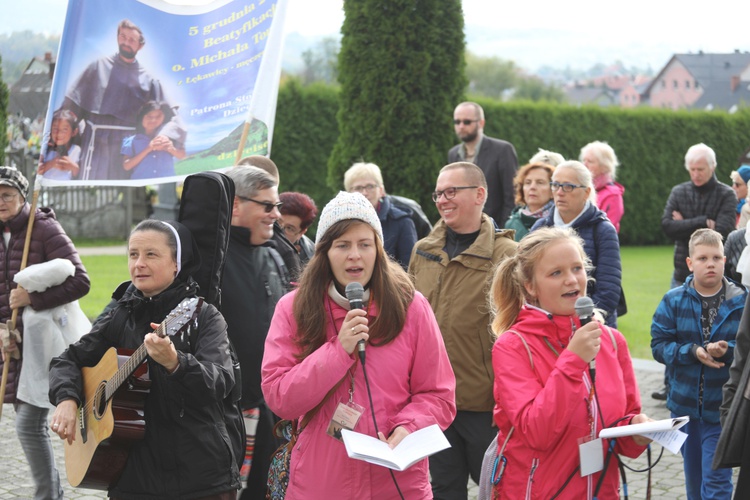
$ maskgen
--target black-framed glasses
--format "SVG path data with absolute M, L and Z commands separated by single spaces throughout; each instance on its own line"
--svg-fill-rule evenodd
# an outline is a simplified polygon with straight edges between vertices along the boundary
M 479 121 L 478 119 L 473 120 L 469 119 L 453 119 L 454 125 L 458 125 L 462 124 L 466 126 Z
M 584 189 L 588 187 L 584 185 L 580 185 L 569 183 L 561 183 L 552 181 L 554 182 L 549 183 L 552 190 L 554 192 L 561 188 L 564 192 L 568 193 L 572 192 L 576 188 L 582 188 Z
M 375 184 L 369 183 L 371 184 L 353 186 L 350 190 L 350 192 L 360 192 L 358 193 L 370 192 L 379 187 L 377 184 Z
M 265 213 L 271 213 L 274 208 L 280 209 L 283 205 L 283 202 L 272 203 L 263 201 L 259 201 L 248 197 L 245 197 L 240 195 L 236 195 L 236 197 L 242 200 L 246 201 L 250 201 L 260 205 L 264 206 Z
M 437 190 L 432 193 L 432 197 L 433 201 L 437 203 L 441 196 L 444 196 L 446 200 L 450 200 L 454 198 L 459 190 L 470 189 L 478 188 L 480 186 L 465 186 L 451 187 L 444 190 Z

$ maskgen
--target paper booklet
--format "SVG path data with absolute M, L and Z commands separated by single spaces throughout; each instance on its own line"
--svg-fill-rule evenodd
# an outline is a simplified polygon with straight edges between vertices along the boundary
M 612 438 L 638 435 L 646 437 L 656 442 L 666 448 L 673 453 L 677 454 L 688 435 L 678 430 L 690 421 L 688 416 L 684 416 L 656 421 L 611 428 L 602 429 L 599 434 L 599 438 Z
M 409 434 L 392 450 L 387 443 L 370 436 L 345 429 L 341 430 L 344 443 L 349 457 L 396 470 L 404 471 L 417 462 L 433 454 L 450 447 L 449 442 L 437 424 L 432 425 Z

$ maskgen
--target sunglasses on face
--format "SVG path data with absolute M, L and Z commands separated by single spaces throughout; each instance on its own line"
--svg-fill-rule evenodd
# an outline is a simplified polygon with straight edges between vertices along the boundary
M 470 125 L 472 123 L 480 121 L 478 120 L 474 120 L 466 119 L 460 120 L 462 119 L 454 119 L 454 125 L 458 125 L 462 124 L 466 126 Z
M 274 208 L 280 209 L 283 205 L 283 202 L 272 203 L 263 201 L 259 201 L 251 198 L 238 195 L 235 196 L 240 199 L 244 201 L 248 201 L 253 202 L 260 205 L 263 205 L 265 213 L 271 213 Z

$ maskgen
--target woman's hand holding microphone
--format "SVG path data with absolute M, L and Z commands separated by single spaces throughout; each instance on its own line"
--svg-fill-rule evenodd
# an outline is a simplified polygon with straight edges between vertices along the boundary
M 361 309 L 353 309 L 348 312 L 345 318 L 341 328 L 338 334 L 338 338 L 345 351 L 350 355 L 355 351 L 358 342 L 361 340 L 367 341 L 369 337 L 369 329 L 368 325 L 367 312 Z

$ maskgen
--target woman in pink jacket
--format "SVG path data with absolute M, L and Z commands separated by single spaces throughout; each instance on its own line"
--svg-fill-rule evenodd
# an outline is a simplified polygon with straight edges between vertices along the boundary
M 643 422 L 649 420 L 641 411 L 639 392 L 626 342 L 621 333 L 593 321 L 583 326 L 575 314 L 575 301 L 586 294 L 586 257 L 581 239 L 570 229 L 544 228 L 531 233 L 519 243 L 517 254 L 500 263 L 492 285 L 491 298 L 496 313 L 493 329 L 499 336 L 493 348 L 495 410 L 494 417 L 499 430 L 498 443 L 505 469 L 493 492 L 494 499 L 590 499 L 594 497 L 602 473 L 598 472 L 582 477 L 580 470 L 579 440 L 595 440 L 602 428 Z M 597 499 L 618 499 L 618 474 L 616 457 L 607 458 L 608 440 L 589 444 L 593 449 L 589 453 L 603 459 L 605 470 Z M 649 441 L 642 437 L 614 439 L 614 452 L 631 457 L 639 456 Z M 595 357 L 596 363 L 593 391 L 589 364 Z
M 595 141 L 588 144 L 581 149 L 580 160 L 591 172 L 593 181 L 597 194 L 597 207 L 605 213 L 619 234 L 620 222 L 624 214 L 623 194 L 626 188 L 615 181 L 617 168 L 619 164 L 617 157 L 612 147 L 605 142 Z
M 266 341 L 262 367 L 262 390 L 269 408 L 281 418 L 294 419 L 314 411 L 314 416 L 301 432 L 292 452 L 287 499 L 329 499 L 333 498 L 388 499 L 399 498 L 398 487 L 404 498 L 417 499 L 432 498 L 426 458 L 401 473 L 348 457 L 344 444 L 337 437 L 341 428 L 331 420 L 348 412 L 355 431 L 382 439 L 394 447 L 408 434 L 433 424 L 447 428 L 455 416 L 455 379 L 435 318 L 427 300 L 415 290 L 407 274 L 385 254 L 381 225 L 372 204 L 360 193 L 340 193 L 323 210 L 318 226 L 315 254 L 306 267 L 297 290 L 285 296 L 277 305 Z M 345 294 L 346 286 L 354 281 L 365 288 L 364 309 L 351 309 Z M 366 341 L 366 372 L 372 396 L 370 405 L 363 369 L 357 355 L 357 342 Z M 374 408 L 376 428 L 370 408 Z

